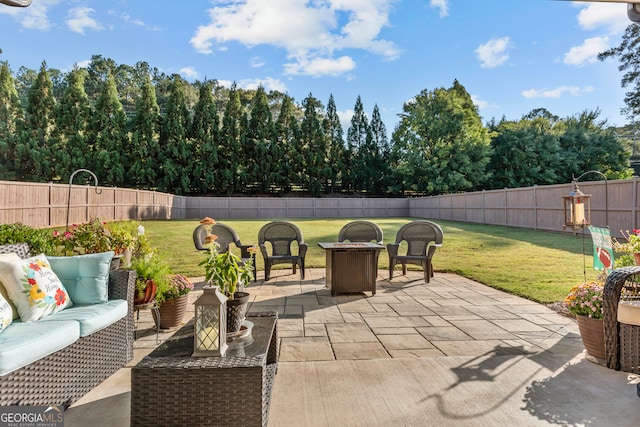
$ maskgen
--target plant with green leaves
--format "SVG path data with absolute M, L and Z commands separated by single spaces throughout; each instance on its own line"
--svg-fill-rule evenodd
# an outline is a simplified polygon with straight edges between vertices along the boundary
M 168 288 L 172 271 L 167 262 L 156 252 L 152 252 L 136 257 L 132 261 L 131 268 L 136 271 L 136 289 L 139 291 L 144 291 L 148 281 L 154 281 L 156 288 L 156 299 L 162 298 L 163 292 Z
M 246 286 L 253 280 L 253 256 L 245 261 L 230 251 L 219 253 L 218 250 L 217 236 L 210 233 L 211 227 L 216 223 L 212 218 L 206 217 L 200 223 L 205 225 L 207 235 L 204 242 L 209 246 L 205 259 L 201 261 L 199 265 L 205 267 L 205 281 L 211 285 L 218 286 L 221 292 L 230 299 L 234 299 L 235 294 L 240 282 Z M 256 253 L 256 248 L 254 247 L 248 249 L 252 255 Z

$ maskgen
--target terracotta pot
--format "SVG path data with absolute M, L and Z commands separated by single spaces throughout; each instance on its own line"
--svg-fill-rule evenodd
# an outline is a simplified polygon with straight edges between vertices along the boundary
M 635 253 L 634 256 L 635 264 L 639 266 L 640 266 L 640 253 Z
M 249 298 L 249 293 L 243 292 L 235 292 L 233 301 L 232 299 L 227 300 L 227 333 L 235 333 L 239 331 L 244 321 Z
M 147 280 L 146 283 L 145 289 L 141 290 L 136 290 L 134 298 L 134 305 L 140 305 L 147 304 L 152 301 L 156 294 L 157 290 L 157 286 L 153 280 Z
M 176 298 L 172 298 L 165 301 L 158 308 L 160 319 L 159 323 L 160 329 L 173 329 L 181 326 L 184 316 L 185 316 L 188 303 L 188 294 Z M 158 325 L 158 320 L 155 311 L 152 310 L 152 312 L 155 324 Z
M 602 319 L 596 319 L 585 316 L 576 316 L 581 338 L 586 349 L 589 355 L 601 359 L 605 359 L 604 328 L 604 323 Z

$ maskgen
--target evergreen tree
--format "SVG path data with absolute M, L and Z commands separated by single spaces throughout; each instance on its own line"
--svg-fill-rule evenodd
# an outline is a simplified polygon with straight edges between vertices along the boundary
M 158 182 L 159 191 L 169 192 L 177 194 L 186 194 L 190 192 L 193 169 L 193 161 L 195 154 L 187 137 L 190 126 L 189 111 L 186 104 L 184 87 L 186 82 L 175 73 L 172 77 L 172 83 L 166 107 L 166 112 L 162 120 L 159 143 L 162 160 L 162 174 Z
M 207 193 L 214 190 L 215 186 L 215 172 L 218 168 L 218 156 L 217 147 L 219 139 L 219 120 L 216 107 L 213 96 L 213 83 L 209 81 L 201 85 L 199 93 L 199 100 L 195 108 L 190 137 L 193 141 L 193 147 L 196 161 L 194 162 L 193 179 L 194 190 L 199 194 Z
M 24 181 L 47 181 L 52 180 L 54 176 L 52 159 L 53 151 L 51 145 L 51 135 L 55 127 L 55 111 L 56 101 L 53 95 L 53 85 L 47 70 L 47 64 L 43 61 L 35 81 L 28 90 L 25 120 L 25 129 L 20 133 L 15 155 L 16 179 Z
M 218 148 L 218 157 L 220 161 L 219 177 L 216 181 L 218 182 L 218 190 L 230 195 L 239 190 L 240 186 L 238 173 L 240 168 L 239 153 L 242 149 L 241 140 L 243 130 L 241 124 L 243 113 L 238 90 L 235 83 L 231 87 L 228 101 L 224 113 L 221 132 L 220 145 Z
M 146 80 L 142 87 L 141 95 L 136 104 L 136 112 L 132 124 L 132 144 L 134 156 L 134 160 L 132 164 L 132 184 L 138 188 L 151 189 L 157 189 L 158 171 L 162 165 L 162 160 L 158 142 L 159 119 L 160 121 L 159 109 L 156 99 L 154 86 L 151 83 L 150 75 Z
M 302 104 L 304 111 L 304 116 L 302 120 L 300 132 L 303 167 L 299 172 L 302 181 L 313 196 L 319 196 L 323 190 L 323 182 L 329 174 L 326 156 L 327 152 L 326 141 L 322 132 L 321 119 L 323 115 L 323 107 L 320 101 L 309 94 Z
M 268 194 L 270 191 L 273 166 L 277 160 L 273 156 L 273 149 L 274 127 L 267 97 L 264 89 L 261 84 L 257 90 L 253 99 L 251 107 L 251 115 L 246 134 L 245 144 L 243 148 L 243 155 L 246 156 L 242 166 L 245 172 L 244 176 L 245 186 L 255 186 L 260 194 Z
M 358 96 L 354 108 L 354 113 L 351 120 L 351 124 L 347 133 L 347 151 L 345 160 L 346 178 L 346 190 L 355 192 L 364 190 L 369 187 L 370 175 L 367 164 L 370 156 L 368 152 L 372 138 L 369 125 L 360 96 Z
M 277 160 L 274 165 L 276 169 L 272 172 L 272 177 L 270 181 L 279 188 L 281 192 L 290 192 L 294 175 L 294 169 L 293 164 L 298 157 L 299 153 L 295 152 L 300 136 L 298 121 L 295 114 L 296 110 L 292 98 L 288 96 L 284 96 L 276 124 L 276 142 L 273 147 L 272 153 L 273 157 Z
M 332 193 L 337 189 L 337 185 L 342 178 L 343 166 L 343 162 L 345 154 L 345 145 L 343 137 L 343 129 L 337 111 L 333 95 L 331 94 L 327 105 L 326 114 L 323 123 L 323 129 L 326 140 L 328 149 L 327 162 L 329 167 L 328 172 L 328 176 L 326 177 L 325 188 Z
M 130 144 L 126 126 L 126 116 L 119 100 L 114 78 L 109 70 L 100 93 L 96 100 L 95 111 L 91 119 L 88 140 L 93 147 L 95 154 L 94 170 L 104 183 L 116 186 L 121 186 L 125 184 L 125 165 L 131 165 L 134 159 L 133 154 L 130 150 Z
M 65 183 L 75 170 L 83 168 L 94 170 L 96 165 L 93 148 L 87 142 L 87 132 L 91 111 L 89 100 L 84 89 L 84 82 L 86 75 L 86 70 L 76 66 L 67 76 L 67 87 L 60 102 L 57 106 L 55 116 L 56 126 L 54 134 L 54 150 L 53 155 L 55 172 Z M 103 176 L 98 178 L 102 180 Z
M 0 169 L 0 179 L 7 180 L 15 179 L 16 161 L 16 150 L 18 142 L 18 132 L 23 126 L 24 115 L 12 75 L 9 66 L 7 62 L 0 62 L 0 160 L 4 167 Z
M 370 126 L 371 139 L 370 152 L 371 153 L 369 166 L 371 181 L 371 185 L 370 190 L 377 194 L 384 194 L 391 182 L 389 163 L 390 157 L 390 148 L 386 128 L 381 118 L 377 103 L 373 110 Z

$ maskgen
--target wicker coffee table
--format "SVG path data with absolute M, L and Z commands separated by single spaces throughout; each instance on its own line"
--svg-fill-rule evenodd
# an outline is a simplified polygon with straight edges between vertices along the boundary
M 252 323 L 251 336 L 230 342 L 225 357 L 192 357 L 193 347 L 193 319 L 131 369 L 131 426 L 267 426 L 272 387 L 277 368 L 278 341 L 277 336 L 277 312 L 263 313 L 249 313 L 246 320 Z

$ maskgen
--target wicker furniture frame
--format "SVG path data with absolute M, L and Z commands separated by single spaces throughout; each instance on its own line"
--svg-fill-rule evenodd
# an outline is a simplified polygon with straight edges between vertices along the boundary
M 603 294 L 603 309 L 605 344 L 605 355 L 607 366 L 612 369 L 640 374 L 640 326 L 624 324 L 617 321 L 618 304 L 622 300 L 640 300 L 640 266 L 618 268 L 610 273 L 605 284 Z
M 423 268 L 425 282 L 429 283 L 430 279 L 434 275 L 432 263 L 433 256 L 437 247 L 442 245 L 443 239 L 443 231 L 439 225 L 430 221 L 424 220 L 416 220 L 408 223 L 402 226 L 396 234 L 395 242 L 387 244 L 387 249 L 389 256 L 389 279 L 393 278 L 394 267 L 398 264 L 402 264 L 402 273 L 406 276 L 406 268 L 407 264 L 419 265 Z M 405 255 L 398 254 L 400 245 L 403 241 L 407 243 L 407 251 Z
M 343 242 L 347 241 L 352 242 L 374 242 L 380 245 L 383 245 L 383 231 L 378 225 L 372 222 L 363 220 L 357 220 L 345 224 L 341 229 L 339 233 L 338 242 Z
M 272 265 L 281 264 L 292 264 L 293 275 L 296 273 L 296 266 L 300 267 L 301 280 L 305 278 L 305 258 L 308 246 L 304 241 L 303 235 L 299 227 L 292 223 L 284 221 L 274 221 L 265 225 L 259 230 L 258 239 L 259 247 L 265 263 L 265 281 L 270 280 L 270 273 Z M 298 255 L 293 255 L 292 248 L 294 242 L 296 242 L 298 247 Z M 268 246 L 272 249 L 270 253 Z
M 326 283 L 333 297 L 336 293 L 353 293 L 365 291 L 371 291 L 372 295 L 376 295 L 376 287 L 379 253 L 384 247 L 376 243 L 366 242 L 356 242 L 352 243 L 317 243 L 321 248 L 325 249 L 326 259 Z
M 111 270 L 109 277 L 109 299 L 122 299 L 127 300 L 129 308 L 127 316 L 107 327 L 88 336 L 79 338 L 76 342 L 52 354 L 8 374 L 0 377 L 0 406 L 29 405 L 58 405 L 66 408 L 126 364 L 133 359 L 134 326 L 133 309 L 133 300 L 135 281 L 135 271 L 123 270 Z M 16 253 L 22 258 L 29 257 L 30 251 L 27 244 L 0 245 L 0 253 Z
M 278 345 L 276 312 L 249 313 L 246 319 L 254 322 L 251 340 L 246 347 L 232 342 L 224 357 L 193 357 L 193 319 L 184 326 L 168 340 L 132 368 L 131 379 L 131 426 L 215 426 L 236 427 L 267 426 L 273 381 L 277 370 Z
M 228 252 L 231 242 L 240 250 L 240 258 L 243 260 L 253 259 L 253 265 L 254 281 L 257 279 L 256 271 L 255 255 L 248 250 L 255 245 L 243 245 L 236 231 L 232 228 L 224 223 L 216 222 L 217 223 L 211 226 L 201 224 L 193 231 L 193 238 L 194 244 L 197 250 L 205 251 L 209 250 L 208 245 L 205 245 L 205 239 L 207 235 L 206 227 L 211 227 L 210 233 L 217 236 L 216 242 L 220 245 L 217 252 L 222 253 Z

